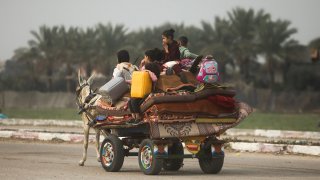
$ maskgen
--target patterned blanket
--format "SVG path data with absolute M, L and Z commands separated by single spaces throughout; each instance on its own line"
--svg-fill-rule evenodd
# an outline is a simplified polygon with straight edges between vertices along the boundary
M 238 111 L 238 115 L 236 121 L 233 123 L 200 123 L 190 122 L 168 123 L 162 123 L 150 121 L 150 127 L 151 137 L 156 139 L 158 138 L 177 137 L 181 138 L 182 137 L 199 136 L 203 136 L 218 135 L 224 132 L 228 129 L 233 127 L 237 125 L 241 122 L 252 112 L 252 108 L 248 105 L 244 103 L 238 103 L 237 106 Z

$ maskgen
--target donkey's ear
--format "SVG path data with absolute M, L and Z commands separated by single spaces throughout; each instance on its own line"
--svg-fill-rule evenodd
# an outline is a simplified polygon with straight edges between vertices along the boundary
M 81 76 L 81 71 L 79 68 L 78 73 L 78 83 L 80 87 L 84 82 L 83 78 Z
M 90 84 L 91 85 L 92 84 L 94 79 L 95 79 L 96 74 L 97 73 L 93 72 L 90 77 L 89 77 L 87 81 L 89 85 Z

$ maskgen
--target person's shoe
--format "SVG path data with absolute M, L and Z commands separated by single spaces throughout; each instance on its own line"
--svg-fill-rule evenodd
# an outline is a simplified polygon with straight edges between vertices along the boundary
M 135 119 L 133 118 L 126 122 L 127 125 L 132 125 L 135 121 Z
M 139 119 L 136 119 L 133 124 L 134 125 L 138 125 L 143 122 Z
M 137 119 L 131 119 L 125 123 L 128 125 L 136 125 L 140 124 L 141 121 Z

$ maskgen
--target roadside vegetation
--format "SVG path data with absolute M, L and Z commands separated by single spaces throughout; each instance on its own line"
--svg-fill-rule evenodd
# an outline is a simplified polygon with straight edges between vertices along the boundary
M 248 129 L 261 129 L 284 130 L 307 131 L 320 131 L 320 126 L 319 128 L 320 120 L 320 115 L 309 113 L 298 114 L 288 113 L 268 113 L 254 112 L 238 126 L 235 128 Z M 52 109 L 5 109 L 3 112 L 11 118 L 36 119 L 46 119 L 69 120 L 81 120 L 80 116 L 77 113 L 77 109 L 69 108 L 56 108 Z
M 257 112 L 253 113 L 238 126 L 235 128 L 250 129 L 261 129 L 280 130 L 284 130 L 305 131 L 320 131 L 320 115 L 318 114 L 306 113 L 299 114 L 285 113 L 264 113 Z
M 219 63 L 219 69 L 224 82 L 241 82 L 256 88 L 271 89 L 275 91 L 291 91 L 320 90 L 320 75 L 316 63 L 311 63 L 309 50 L 313 48 L 320 49 L 320 37 L 317 37 L 307 45 L 302 45 L 292 37 L 298 30 L 291 26 L 291 21 L 280 19 L 275 19 L 268 13 L 262 10 L 256 11 L 252 9 L 236 8 L 228 12 L 226 17 L 215 17 L 213 22 L 203 21 L 200 27 L 190 25 L 166 23 L 155 27 L 147 27 L 134 31 L 130 31 L 123 25 L 106 23 L 87 28 L 56 26 L 51 27 L 44 25 L 35 30 L 31 31 L 33 38 L 28 41 L 28 46 L 19 48 L 15 52 L 13 57 L 6 62 L 4 70 L 0 72 L 0 90 L 14 90 L 18 91 L 35 90 L 44 92 L 61 91 L 74 91 L 76 80 L 77 69 L 82 68 L 88 77 L 92 71 L 99 72 L 109 78 L 116 63 L 115 53 L 121 49 L 126 49 L 130 52 L 131 62 L 138 64 L 145 50 L 156 47 L 162 48 L 161 34 L 165 29 L 172 28 L 176 30 L 175 39 L 182 35 L 189 37 L 189 49 L 198 54 L 206 55 L 212 54 Z

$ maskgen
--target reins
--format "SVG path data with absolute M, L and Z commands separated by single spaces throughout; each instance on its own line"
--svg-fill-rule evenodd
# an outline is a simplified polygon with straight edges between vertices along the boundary
M 86 82 L 77 88 L 77 99 L 76 103 L 78 107 L 79 111 L 78 114 L 86 113 L 85 114 L 90 123 L 95 117 L 92 114 L 87 111 L 90 109 L 97 107 L 90 104 L 88 104 L 97 94 L 92 92 L 90 86 L 90 84 Z M 89 90 L 90 90 L 89 94 L 85 99 L 84 103 L 81 103 L 79 99 L 80 93 L 84 87 L 89 86 Z

